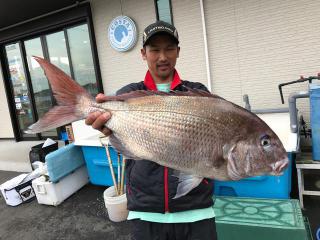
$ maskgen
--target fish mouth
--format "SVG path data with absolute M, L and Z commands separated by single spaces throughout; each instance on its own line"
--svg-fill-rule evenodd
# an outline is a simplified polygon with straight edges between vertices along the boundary
M 272 170 L 271 175 L 279 176 L 283 174 L 283 171 L 287 168 L 289 163 L 289 159 L 287 158 L 285 158 L 272 164 L 271 165 Z

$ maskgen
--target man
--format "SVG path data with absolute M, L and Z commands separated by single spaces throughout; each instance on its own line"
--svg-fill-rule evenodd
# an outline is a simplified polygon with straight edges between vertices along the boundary
M 177 190 L 178 180 L 173 174 L 173 170 L 166 167 L 161 166 L 156 163 L 146 160 L 128 160 L 126 168 L 126 184 L 129 214 L 128 218 L 131 222 L 132 232 L 132 239 L 142 240 L 147 239 L 170 239 L 183 240 L 187 239 L 212 240 L 216 239 L 216 233 L 212 199 L 213 187 L 213 182 L 207 178 L 203 180 L 200 185 L 184 196 L 174 199 Z M 175 68 L 176 62 L 180 52 L 178 32 L 171 24 L 159 21 L 145 28 L 143 35 L 143 47 L 141 51 L 142 58 L 147 62 L 148 68 L 144 81 L 136 83 L 132 83 L 120 89 L 117 93 L 117 95 L 137 90 L 146 90 L 171 92 L 171 90 L 178 91 L 186 91 L 190 88 L 208 91 L 203 84 L 181 80 Z M 104 125 L 110 117 L 110 113 L 103 113 L 95 112 L 88 116 L 85 123 L 95 128 L 107 135 L 112 134 Z M 96 99 L 99 103 L 107 100 L 103 94 L 99 94 Z

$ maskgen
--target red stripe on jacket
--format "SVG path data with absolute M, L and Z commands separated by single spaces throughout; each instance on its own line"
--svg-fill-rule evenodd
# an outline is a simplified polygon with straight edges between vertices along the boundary
M 166 167 L 164 167 L 164 192 L 165 212 L 169 212 L 169 195 L 168 176 L 168 168 Z M 156 91 L 157 89 L 156 84 L 149 70 L 148 70 L 145 77 L 144 82 L 144 84 L 148 90 L 151 90 Z M 179 85 L 181 84 L 181 80 L 179 75 L 175 69 L 174 72 L 173 80 L 171 83 L 170 89 L 173 90 Z

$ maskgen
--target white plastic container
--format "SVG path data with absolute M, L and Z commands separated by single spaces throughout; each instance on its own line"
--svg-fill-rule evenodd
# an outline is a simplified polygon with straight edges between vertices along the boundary
M 89 179 L 87 172 L 86 166 L 82 166 L 73 172 L 59 180 L 57 183 L 53 183 L 47 180 L 42 176 L 32 181 L 32 185 L 36 195 L 37 200 L 39 204 L 51 205 L 56 206 L 62 203 L 66 199 L 81 188 L 88 183 Z
M 110 221 L 119 222 L 124 221 L 126 220 L 128 215 L 126 194 L 123 194 L 117 197 L 114 186 L 110 187 L 104 191 L 104 199 Z

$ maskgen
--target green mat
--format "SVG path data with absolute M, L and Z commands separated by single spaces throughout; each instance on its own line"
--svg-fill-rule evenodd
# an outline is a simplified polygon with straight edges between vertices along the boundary
M 305 220 L 302 214 L 298 200 L 291 199 L 289 200 L 247 198 L 231 197 L 216 197 L 214 207 L 216 218 L 217 231 L 219 240 L 276 240 L 309 240 L 308 228 L 307 230 L 306 228 Z

